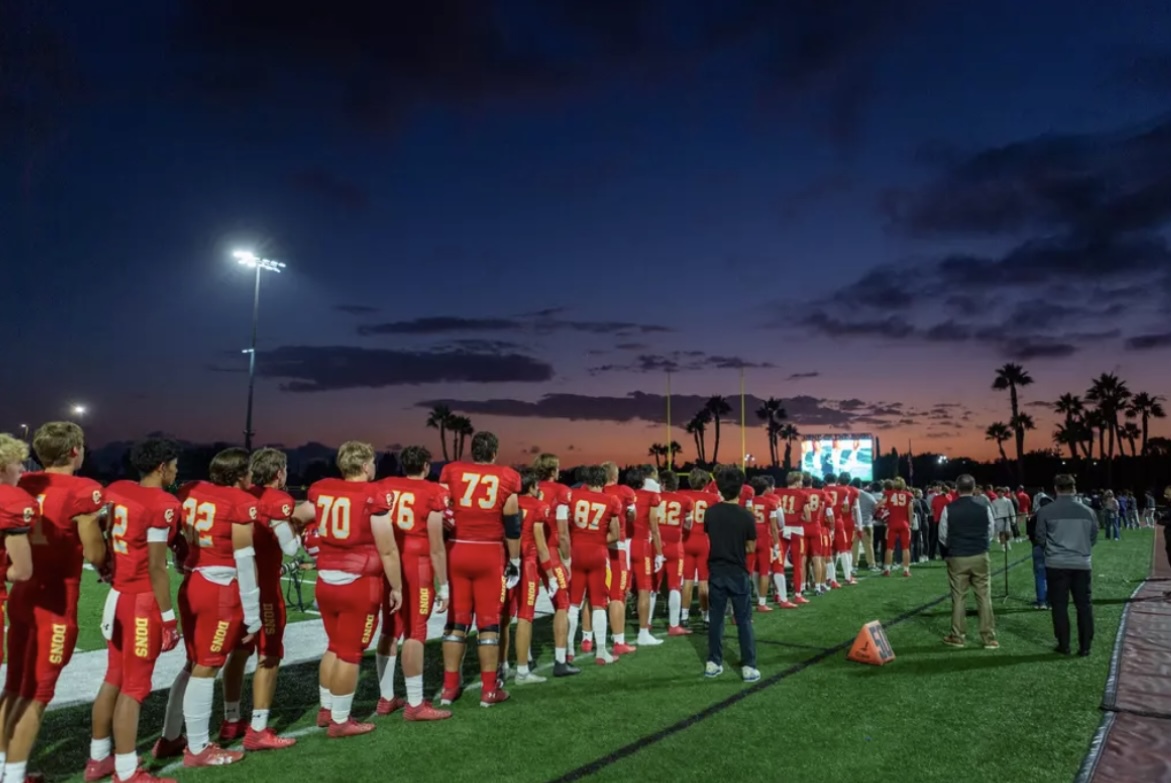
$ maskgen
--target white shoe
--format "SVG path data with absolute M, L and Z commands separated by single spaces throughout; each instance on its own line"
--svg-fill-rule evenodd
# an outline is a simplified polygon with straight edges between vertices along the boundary
M 548 679 L 531 671 L 529 673 L 525 674 L 518 673 L 515 677 L 514 684 L 518 685 L 531 684 L 537 684 L 545 682 Z
M 761 672 L 755 668 L 747 666 L 743 666 L 741 672 L 743 681 L 748 682 L 755 682 L 761 679 Z
M 710 661 L 706 663 L 704 674 L 705 678 L 714 678 L 720 676 L 724 670 L 722 665 L 718 665 Z
M 663 640 L 654 637 L 648 632 L 644 631 L 639 634 L 637 644 L 640 646 L 655 646 L 663 644 Z
M 603 647 L 599 647 L 596 652 L 596 661 L 598 665 L 606 665 L 613 664 L 617 659 L 612 654 Z

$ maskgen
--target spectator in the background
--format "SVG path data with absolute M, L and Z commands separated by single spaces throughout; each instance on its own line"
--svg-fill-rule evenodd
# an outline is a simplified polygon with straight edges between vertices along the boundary
M 1035 604 L 1035 609 L 1049 609 L 1048 600 L 1044 542 L 1037 538 L 1036 527 L 1036 514 L 1034 513 L 1028 519 L 1026 523 L 1028 538 L 1032 544 L 1033 571 L 1034 575 L 1036 599 Z M 1032 499 L 1031 507 L 1038 510 L 1052 503 L 1053 499 L 1042 490 Z
M 990 505 L 996 525 L 996 532 L 1001 545 L 1004 550 L 1010 550 L 1012 545 L 1012 525 L 1015 520 L 1016 510 L 1012 500 L 1006 496 L 993 493 L 995 498 L 990 501 Z
M 874 529 L 875 521 L 874 517 L 877 501 L 870 485 L 863 486 L 859 480 L 855 479 L 852 485 L 859 490 L 858 501 L 858 511 L 861 524 L 861 534 L 858 538 L 855 549 L 857 550 L 855 558 L 856 562 L 861 563 L 861 553 L 865 554 L 868 567 L 871 572 L 876 572 L 880 571 L 875 558 L 874 541 Z
M 1154 526 L 1156 519 L 1156 502 L 1155 493 L 1152 488 L 1145 493 L 1144 510 L 1144 516 L 1143 521 L 1146 526 Z
M 1138 500 L 1133 490 L 1126 490 L 1126 514 L 1125 518 L 1126 526 L 1131 529 L 1138 529 L 1140 526 Z
M 874 517 L 873 536 L 873 547 L 876 558 L 875 565 L 871 570 L 876 571 L 880 570 L 877 565 L 885 561 L 887 522 L 889 515 L 889 510 L 885 508 L 880 509 L 876 508 Z M 881 484 L 875 483 L 871 485 L 871 492 L 876 500 L 883 495 L 884 491 L 893 489 L 893 482 L 888 480 Z
M 1076 609 L 1079 647 L 1078 656 L 1090 655 L 1094 631 L 1091 597 L 1091 553 L 1098 534 L 1098 526 L 1093 510 L 1073 499 L 1076 487 L 1072 475 L 1063 474 L 1056 476 L 1054 484 L 1057 496 L 1054 502 L 1038 510 L 1035 536 L 1044 546 L 1049 605 L 1052 610 L 1054 633 L 1057 641 L 1056 652 L 1068 655 L 1070 651 L 1070 628 L 1068 605 L 1071 592 Z
M 1171 564 L 1171 505 L 1162 510 L 1163 511 L 1156 521 L 1158 525 L 1163 526 L 1164 530 L 1165 549 L 1169 564 Z M 1171 485 L 1169 485 L 1164 489 L 1163 498 L 1165 503 L 1171 504 Z M 1171 590 L 1164 595 L 1171 598 Z
M 944 485 L 938 483 L 929 499 L 930 515 L 931 523 L 928 527 L 928 558 L 933 560 L 939 554 L 940 546 L 938 531 L 938 526 L 943 510 L 950 501 Z
M 1107 540 L 1120 540 L 1120 513 L 1121 509 L 1119 501 L 1111 490 L 1107 490 L 1102 497 L 1101 505 L 1106 537 Z
M 980 633 L 985 649 L 999 649 L 995 628 L 995 619 L 991 602 L 989 544 L 994 537 L 995 523 L 990 507 L 973 496 L 976 486 L 972 476 L 965 474 L 957 479 L 958 498 L 944 509 L 940 524 L 940 541 L 948 548 L 947 567 L 952 604 L 952 624 L 950 633 L 943 638 L 944 644 L 953 647 L 965 647 L 966 613 L 966 598 L 969 587 L 975 594 L 980 624 Z

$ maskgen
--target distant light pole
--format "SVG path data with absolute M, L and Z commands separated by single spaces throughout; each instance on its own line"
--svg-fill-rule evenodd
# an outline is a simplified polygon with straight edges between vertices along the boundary
M 252 267 L 255 271 L 254 303 L 253 308 L 251 346 L 243 352 L 249 353 L 249 377 L 245 435 L 245 448 L 250 451 L 252 447 L 252 439 L 253 433 L 252 424 L 256 353 L 257 330 L 259 310 L 261 271 L 270 271 L 278 273 L 287 266 L 284 263 L 259 257 L 249 251 L 238 250 L 233 253 L 233 257 L 242 265 Z
M 21 440 L 28 442 L 29 430 L 29 425 L 21 423 L 19 426 L 21 430 Z

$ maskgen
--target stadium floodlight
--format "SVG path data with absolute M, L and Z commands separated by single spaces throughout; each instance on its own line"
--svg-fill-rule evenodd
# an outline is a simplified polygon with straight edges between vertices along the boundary
M 252 326 L 251 347 L 242 351 L 249 354 L 249 380 L 245 432 L 245 448 L 251 451 L 253 434 L 252 423 L 256 357 L 256 347 L 261 274 L 264 270 L 279 273 L 286 267 L 284 263 L 270 259 L 260 257 L 251 251 L 243 250 L 236 250 L 232 254 L 239 264 L 255 269 L 255 278 Z
M 84 415 L 87 411 L 86 405 L 76 404 L 71 407 L 72 414 L 79 416 Z

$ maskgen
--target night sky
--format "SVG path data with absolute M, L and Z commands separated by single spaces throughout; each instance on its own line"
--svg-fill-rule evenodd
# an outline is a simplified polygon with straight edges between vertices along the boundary
M 229 256 L 239 246 L 288 263 L 287 272 L 262 280 L 256 425 L 258 443 L 368 439 L 378 447 L 422 441 L 438 452 L 426 410 L 439 400 L 502 436 L 502 459 L 519 460 L 536 448 L 560 452 L 567 461 L 638 458 L 663 435 L 665 371 L 671 368 L 677 426 L 710 394 L 738 395 L 740 367 L 751 395 L 780 397 L 801 431 L 873 431 L 889 446 L 990 458 L 983 427 L 1007 416 L 1007 396 L 989 389 L 997 365 L 1018 360 L 1037 380 L 1022 396 L 1040 425 L 1027 447 L 1051 447 L 1052 414 L 1037 404 L 1117 371 L 1134 391 L 1167 392 L 1171 325 L 1171 4 L 986 0 L 968 2 L 589 0 L 436 0 L 404 2 L 198 0 L 139 3 L 5 2 L 0 20 L 0 292 L 5 328 L 0 430 L 62 417 L 72 402 L 86 403 L 92 442 L 133 437 L 160 429 L 196 441 L 241 439 L 253 278 Z M 749 451 L 766 455 L 765 432 L 750 411 Z

